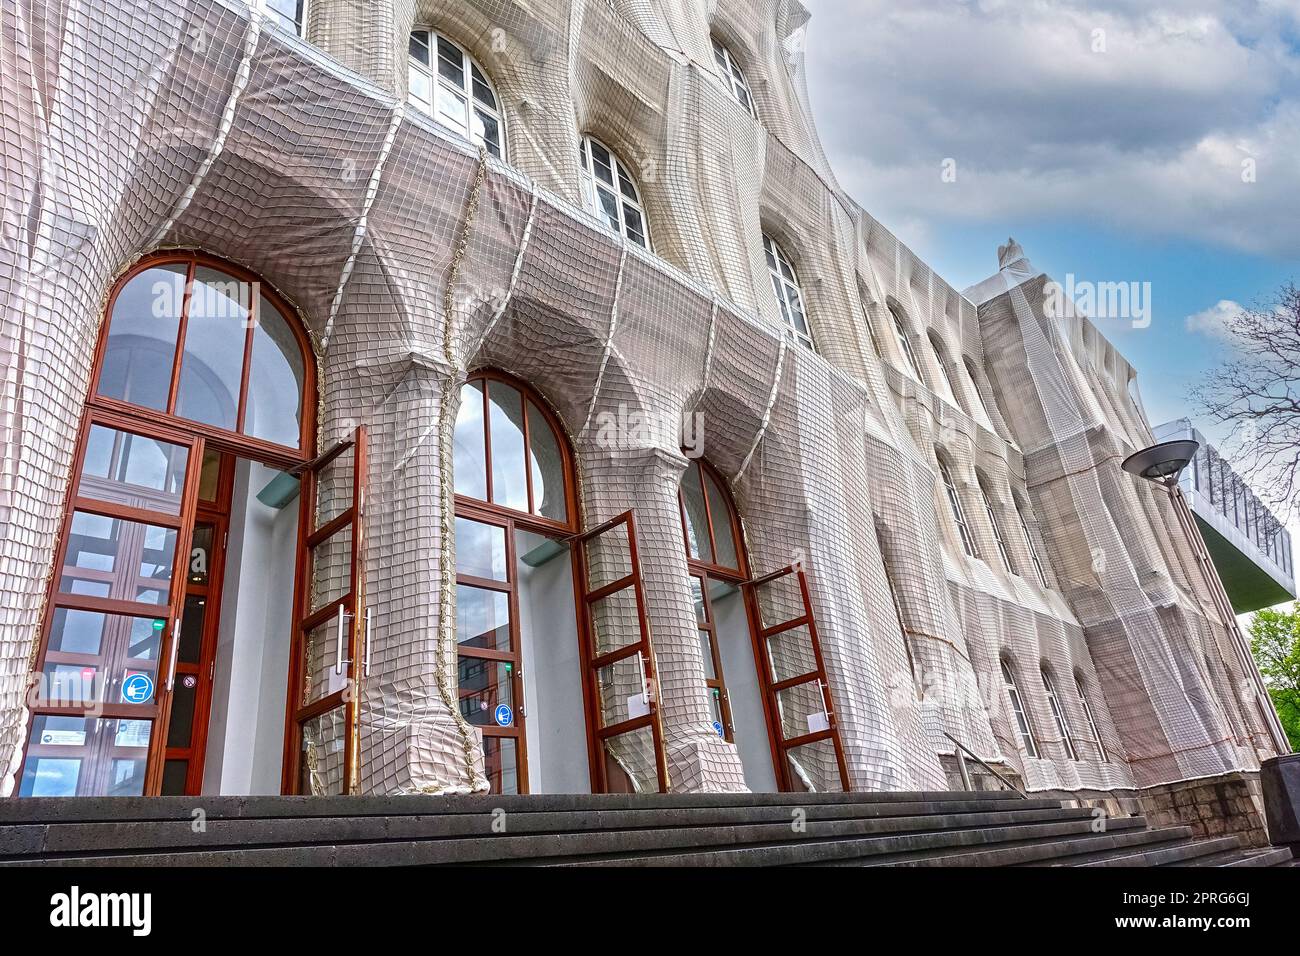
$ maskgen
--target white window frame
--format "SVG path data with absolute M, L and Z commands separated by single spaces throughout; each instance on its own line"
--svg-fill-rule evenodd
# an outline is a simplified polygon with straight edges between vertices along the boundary
M 805 302 L 798 276 L 789 258 L 775 240 L 765 232 L 762 236 L 765 257 L 774 293 L 789 335 L 799 344 L 815 352 L 816 347 L 806 309 Z
M 962 364 L 970 381 L 975 400 L 975 410 L 979 413 L 975 417 L 990 430 L 993 430 L 993 423 L 980 388 L 979 382 L 973 370 L 974 362 L 964 355 Z
M 933 335 L 928 335 L 927 339 L 941 374 L 941 380 L 947 394 L 941 392 L 940 396 L 947 399 L 954 406 L 965 412 L 965 406 L 960 402 L 956 388 L 944 358 L 944 351 Z
M 983 483 L 979 482 L 979 487 L 989 520 L 999 555 L 1006 570 L 1010 573 L 1015 574 L 1006 543 L 1002 533 L 996 509 Z
M 711 42 L 716 64 L 722 72 L 723 79 L 734 97 L 756 121 L 758 116 L 752 90 L 743 72 L 728 48 L 714 35 L 710 35 Z
M 419 27 L 412 30 L 408 42 L 408 102 L 460 136 L 500 159 L 506 159 L 507 136 L 500 97 L 487 71 L 471 57 L 465 47 L 431 27 Z M 441 60 L 460 72 L 459 82 L 438 67 Z M 459 117 L 438 107 L 440 102 L 460 105 Z M 414 51 L 417 44 L 424 49 L 430 62 L 424 64 Z M 495 123 L 497 132 L 496 143 L 486 136 L 489 123 Z M 426 87 L 430 96 L 426 99 L 416 91 Z M 458 64 L 448 55 L 453 49 L 459 56 Z
M 949 467 L 942 456 L 936 456 L 937 461 L 948 499 L 951 513 L 964 549 L 968 556 L 978 558 L 979 554 L 977 549 L 967 521 L 957 488 Z
M 886 306 L 892 319 L 897 344 L 907 363 L 911 376 L 918 382 L 925 384 L 925 380 L 921 372 L 918 358 L 907 334 L 903 319 L 898 309 L 891 305 Z
M 1075 678 L 1076 690 L 1084 713 L 1089 725 L 1101 762 L 1109 763 L 1109 756 L 1104 744 L 1089 701 L 1084 689 L 1082 681 L 1076 673 Z
M 1061 703 L 1058 699 L 1050 673 L 1046 667 L 1040 667 L 1040 675 L 1043 683 L 1050 709 L 1053 715 L 1057 728 L 1070 759 L 1076 762 L 1080 760 L 1069 726 L 1067 717 Z
M 272 0 L 254 0 L 255 6 L 275 28 L 281 29 L 300 37 L 304 36 L 307 19 L 308 0 L 296 0 L 297 20 L 292 20 L 272 5 Z
M 580 172 L 582 192 L 585 207 L 611 229 L 642 248 L 651 249 L 651 240 L 649 224 L 641 198 L 639 186 L 631 171 L 615 151 L 593 136 L 583 135 L 580 144 Z M 595 172 L 600 165 L 610 170 L 610 181 L 606 180 Z M 601 150 L 609 161 L 598 162 Z M 639 220 L 640 232 L 634 227 Z M 611 213 L 608 203 L 612 203 L 614 209 Z
M 1006 659 L 1001 659 L 1000 664 L 1005 690 L 1007 694 L 1013 717 L 1018 727 L 1023 748 L 1028 756 L 1033 759 L 1038 759 L 1038 751 L 1037 744 L 1024 707 L 1022 698 L 1019 692 L 1011 666 Z
M 1040 583 L 1044 589 L 1050 589 L 1046 574 L 1035 545 L 1034 541 L 1027 524 L 1020 503 L 1016 500 L 1015 505 L 1017 515 L 1024 539 L 1033 565 Z

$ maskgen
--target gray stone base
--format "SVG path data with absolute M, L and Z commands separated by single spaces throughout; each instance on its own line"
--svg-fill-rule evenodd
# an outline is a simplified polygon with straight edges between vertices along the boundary
M 1238 835 L 1251 846 L 1269 846 L 1261 783 L 1258 773 L 1236 772 L 1215 777 L 1158 786 L 1133 792 L 1152 828 L 1180 825 L 1191 826 L 1196 837 L 1215 837 Z

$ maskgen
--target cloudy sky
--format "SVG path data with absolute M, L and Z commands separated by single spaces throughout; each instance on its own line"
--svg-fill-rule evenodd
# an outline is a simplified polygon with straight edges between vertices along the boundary
M 803 0 L 813 14 L 807 41 L 811 94 L 820 131 L 843 186 L 960 290 L 996 271 L 996 247 L 1012 234 L 1038 268 L 1061 280 L 1151 282 L 1153 321 L 1145 330 L 1117 321 L 1098 323 L 1139 370 L 1143 398 L 1154 423 L 1187 414 L 1186 387 L 1228 347 L 1218 331 L 1237 303 L 1253 303 L 1300 273 L 1300 0 Z M 941 176 L 947 159 L 955 162 L 955 183 Z

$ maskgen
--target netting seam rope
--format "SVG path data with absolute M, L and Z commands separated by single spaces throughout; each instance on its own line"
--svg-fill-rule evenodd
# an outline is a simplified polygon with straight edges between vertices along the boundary
M 708 387 L 713 361 L 717 330 L 717 324 L 720 308 L 720 300 L 715 291 L 712 297 L 712 303 L 701 386 L 701 402 Z
M 321 349 L 327 350 L 345 291 L 355 267 L 356 261 L 368 232 L 368 218 L 378 193 L 382 175 L 406 112 L 406 101 L 398 100 L 395 105 L 388 129 L 367 186 L 360 217 L 355 228 L 349 256 L 344 264 L 330 309 L 330 313 L 321 337 Z
M 478 338 L 475 347 L 467 354 L 471 358 L 476 355 L 491 332 L 506 311 L 511 301 L 521 274 L 525 256 L 531 241 L 536 212 L 539 205 L 539 193 L 535 184 L 530 186 L 531 199 L 529 211 L 520 245 L 507 289 L 498 307 Z
M 752 447 L 741 464 L 733 480 L 734 484 L 739 484 L 743 478 L 766 433 L 779 393 L 781 376 L 788 346 L 787 340 L 783 337 L 781 340 L 771 389 L 764 414 L 754 440 Z
M 235 120 L 236 109 L 251 77 L 252 60 L 259 42 L 262 30 L 262 13 L 250 7 L 249 25 L 240 62 L 217 129 L 206 155 L 177 204 L 172 214 L 156 232 L 150 245 L 158 246 L 189 207 L 202 183 L 223 151 Z
M 628 245 L 625 238 L 622 243 L 620 259 L 610 313 L 610 320 L 605 343 L 587 415 L 580 433 L 586 435 L 594 416 L 608 362 L 613 348 L 619 313 L 619 306 L 628 252 Z
M 452 589 L 456 576 L 453 549 L 447 545 L 455 540 L 455 493 L 449 468 L 444 465 L 437 470 L 441 501 L 441 546 L 439 550 L 439 613 L 435 671 L 438 693 L 460 736 L 470 792 L 486 792 L 491 788 L 487 778 L 477 772 L 475 757 L 482 751 L 473 731 L 460 712 L 457 700 L 457 689 L 450 684 L 452 657 L 456 644 L 454 603 Z M 480 146 L 477 168 L 446 281 L 443 303 L 445 322 L 443 349 L 447 369 L 455 368 L 454 356 L 456 331 L 455 290 L 477 212 L 488 165 L 488 155 L 485 147 Z M 453 428 L 450 412 L 458 390 L 457 376 L 448 374 L 443 377 L 441 403 L 438 415 L 440 462 L 453 461 Z M 445 792 L 461 788 L 443 787 L 423 787 L 423 792 Z

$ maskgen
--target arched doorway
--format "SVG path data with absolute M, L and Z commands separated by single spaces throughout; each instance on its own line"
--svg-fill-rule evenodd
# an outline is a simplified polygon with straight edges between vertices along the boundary
M 38 651 L 31 721 L 18 791 L 20 796 L 291 793 L 298 784 L 299 750 L 318 751 L 303 726 L 333 721 L 346 730 L 333 747 L 336 791 L 355 778 L 342 770 L 355 761 L 349 698 L 342 688 L 354 675 L 350 663 L 327 695 L 297 694 L 307 683 L 309 653 L 324 658 L 323 642 L 302 641 L 303 607 L 316 606 L 321 621 L 351 617 L 353 627 L 338 626 L 339 646 L 354 660 L 359 606 L 355 554 L 333 532 L 360 538 L 351 460 L 363 437 L 330 451 L 335 468 L 349 463 L 348 481 L 331 529 L 317 535 L 319 508 L 299 508 L 304 476 L 312 502 L 319 487 L 341 492 L 313 460 L 315 369 L 309 338 L 288 304 L 250 272 L 210 256 L 177 251 L 146 257 L 115 284 L 98 344 Z M 336 576 L 333 596 L 303 574 L 308 560 Z M 304 718 L 299 704 L 315 708 Z
M 461 716 L 481 732 L 486 774 L 494 793 L 642 792 L 666 789 L 667 783 L 633 513 L 629 512 L 585 533 L 581 531 L 572 454 L 560 423 L 543 400 L 523 383 L 496 371 L 479 371 L 462 386 L 453 444 L 456 552 L 457 670 Z
M 848 790 L 849 781 L 804 569 L 795 565 L 755 579 L 751 575 L 738 513 L 723 479 L 703 458 L 690 461 L 679 485 L 679 500 L 688 565 L 715 732 L 738 748 L 747 786 L 753 792 Z

